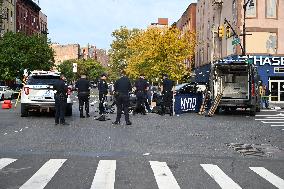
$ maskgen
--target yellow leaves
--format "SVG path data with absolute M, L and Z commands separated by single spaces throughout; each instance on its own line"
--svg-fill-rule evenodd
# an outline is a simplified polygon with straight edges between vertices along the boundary
M 129 39 L 127 43 L 127 47 L 131 53 L 126 59 L 127 63 L 126 70 L 130 77 L 136 78 L 142 71 L 148 79 L 152 80 L 156 80 L 156 78 L 160 78 L 163 73 L 169 74 L 171 78 L 176 80 L 180 80 L 191 70 L 187 70 L 185 63 L 184 64 L 185 60 L 194 55 L 195 39 L 195 35 L 192 33 L 186 33 L 183 35 L 181 35 L 180 31 L 174 28 L 155 28 L 150 28 L 144 31 L 140 31 L 137 35 Z

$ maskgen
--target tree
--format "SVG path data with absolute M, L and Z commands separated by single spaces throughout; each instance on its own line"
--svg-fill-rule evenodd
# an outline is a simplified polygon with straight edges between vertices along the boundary
M 142 32 L 128 40 L 127 45 L 128 51 L 130 52 L 127 58 L 126 62 L 128 63 L 126 67 L 126 71 L 129 76 L 133 78 L 137 78 L 142 71 L 148 79 L 154 81 L 158 78 L 164 73 L 168 74 L 171 78 L 177 81 L 181 81 L 191 70 L 191 68 L 187 69 L 184 62 L 191 57 L 194 56 L 195 40 L 195 35 L 189 32 L 182 34 L 178 29 L 174 28 L 154 28 L 150 28 Z
M 138 34 L 141 31 L 137 29 L 133 29 L 131 30 L 125 27 L 119 27 L 121 28 L 116 30 L 112 33 L 112 37 L 116 38 L 112 42 L 111 46 L 111 50 L 109 51 L 110 59 L 110 66 L 112 74 L 115 76 L 119 75 L 120 72 L 126 68 L 127 63 L 127 59 L 130 55 L 130 52 L 128 46 L 127 47 L 128 40 L 132 38 Z
M 76 61 L 68 60 L 66 61 L 65 61 L 61 64 L 57 66 L 58 71 L 65 75 L 66 79 L 70 82 L 74 80 L 75 78 L 75 73 L 73 71 L 73 63 L 77 62 Z
M 28 36 L 24 35 L 26 34 L 7 32 L 0 41 L 0 80 L 13 80 L 16 78 L 21 78 L 23 74 L 24 69 L 33 70 L 50 70 L 54 65 L 54 52 L 50 46 L 50 40 L 49 42 L 45 36 L 38 35 Z
M 82 75 L 86 75 L 87 76 L 89 80 L 97 80 L 100 76 L 102 74 L 106 71 L 104 67 L 97 61 L 92 59 L 89 59 L 85 60 L 77 60 L 78 66 L 77 78 L 78 78 Z

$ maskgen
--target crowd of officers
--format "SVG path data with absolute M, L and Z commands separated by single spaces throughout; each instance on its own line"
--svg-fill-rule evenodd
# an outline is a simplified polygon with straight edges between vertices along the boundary
M 130 120 L 129 115 L 130 94 L 134 88 L 134 93 L 136 97 L 136 104 L 133 110 L 133 115 L 140 113 L 146 116 L 146 111 L 151 112 L 149 96 L 147 93 L 150 87 L 148 82 L 145 78 L 145 74 L 140 74 L 139 78 L 135 82 L 133 88 L 129 78 L 124 74 L 126 73 L 121 73 L 121 77 L 114 83 L 112 92 L 114 97 L 114 103 L 117 107 L 117 113 L 116 120 L 112 123 L 116 125 L 120 124 L 120 120 L 123 113 L 125 117 L 126 125 L 130 125 L 132 124 Z M 69 125 L 65 121 L 64 117 L 65 113 L 65 109 L 67 98 L 67 86 L 64 81 L 65 77 L 61 74 L 61 79 L 54 84 L 54 90 L 56 90 L 55 97 L 55 106 L 56 110 L 55 117 L 55 124 L 59 124 Z M 91 89 L 90 81 L 86 77 L 85 75 L 82 75 L 80 79 L 76 82 L 75 87 L 78 93 L 79 104 L 80 118 L 90 117 L 89 110 L 90 89 Z M 163 116 L 166 112 L 167 107 L 168 108 L 171 116 L 173 113 L 172 105 L 174 82 L 168 78 L 168 75 L 164 74 L 161 88 L 162 94 L 162 100 L 161 113 Z M 105 107 L 105 103 L 109 89 L 107 82 L 107 74 L 102 74 L 98 83 L 99 99 L 99 111 L 100 117 L 96 120 L 102 121 L 106 121 L 105 114 L 106 112 Z M 85 110 L 85 116 L 84 113 L 84 108 Z

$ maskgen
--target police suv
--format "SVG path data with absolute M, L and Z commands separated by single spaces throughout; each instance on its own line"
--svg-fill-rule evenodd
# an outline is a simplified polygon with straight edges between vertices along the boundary
M 46 71 L 33 71 L 29 76 L 25 86 L 24 84 L 21 94 L 21 116 L 24 117 L 28 116 L 31 111 L 47 112 L 54 111 L 55 109 L 55 103 L 54 94 L 57 92 L 53 90 L 53 86 L 56 81 L 60 79 L 60 73 L 58 72 Z M 72 113 L 72 106 L 73 102 L 71 98 L 71 93 L 72 91 L 70 87 L 68 87 L 68 93 L 66 111 L 66 115 L 71 117 Z

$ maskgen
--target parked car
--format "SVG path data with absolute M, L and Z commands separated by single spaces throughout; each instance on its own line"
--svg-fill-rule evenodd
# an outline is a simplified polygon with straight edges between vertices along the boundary
M 42 71 L 33 71 L 30 75 L 27 81 L 26 85 L 23 86 L 23 89 L 21 93 L 21 116 L 24 117 L 28 116 L 30 111 L 40 111 L 40 112 L 44 111 L 48 112 L 56 110 L 55 109 L 55 102 L 54 95 L 56 91 L 53 90 L 53 85 L 54 85 L 56 81 L 60 79 L 60 73 L 58 72 Z M 66 110 L 66 115 L 71 117 L 72 113 L 72 109 L 73 101 L 71 98 L 72 89 L 68 86 L 68 94 Z
M 12 99 L 14 97 L 14 93 L 13 90 L 12 90 L 7 86 L 0 86 L 0 100 L 2 101 L 6 99 Z
M 180 84 L 176 86 L 175 87 L 175 93 L 178 94 L 185 94 L 201 92 L 205 91 L 206 87 L 206 85 L 205 84 L 201 84 L 193 82 L 189 83 L 186 83 Z

